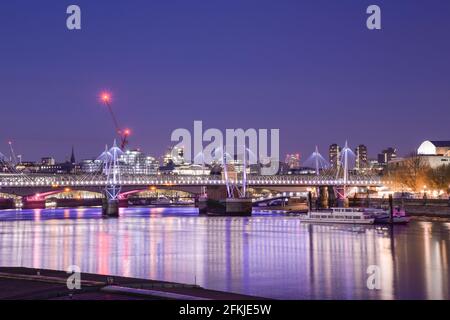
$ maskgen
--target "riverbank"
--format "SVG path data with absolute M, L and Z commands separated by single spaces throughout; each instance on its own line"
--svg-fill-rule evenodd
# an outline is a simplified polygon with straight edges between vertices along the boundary
M 258 297 L 205 289 L 197 285 L 193 285 L 124 277 L 113 276 L 85 273 L 80 274 L 81 289 L 70 290 L 67 286 L 67 280 L 70 275 L 63 271 L 16 267 L 0 267 L 0 300 L 258 300 L 263 299 Z
M 447 199 L 394 199 L 394 206 L 403 206 L 408 215 L 413 216 L 421 217 L 440 218 L 450 218 L 450 201 Z M 350 198 L 349 201 L 351 207 L 362 207 L 366 206 L 383 207 L 389 207 L 388 199 L 373 198 L 369 199 L 359 198 Z

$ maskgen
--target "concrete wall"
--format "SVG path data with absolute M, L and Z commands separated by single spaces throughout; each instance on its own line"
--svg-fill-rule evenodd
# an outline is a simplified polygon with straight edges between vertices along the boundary
M 412 215 L 440 216 L 450 217 L 450 200 L 446 199 L 404 199 L 403 202 L 407 214 Z M 388 206 L 388 199 L 360 199 L 350 198 L 350 206 L 357 207 L 362 207 L 367 206 L 369 200 L 370 206 Z M 394 206 L 399 206 L 402 204 L 402 200 L 398 199 L 394 199 Z

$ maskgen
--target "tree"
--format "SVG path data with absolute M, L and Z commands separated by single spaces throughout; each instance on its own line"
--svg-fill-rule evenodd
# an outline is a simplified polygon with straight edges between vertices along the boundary
M 428 171 L 427 177 L 428 177 L 429 184 L 432 188 L 440 190 L 449 190 L 450 188 L 450 165 L 442 165 L 436 168 L 430 168 Z
M 427 182 L 427 174 L 430 169 L 429 165 L 425 162 L 423 158 L 415 153 L 411 153 L 405 160 L 398 162 L 389 165 L 388 170 L 388 177 L 393 183 L 395 187 L 400 188 L 408 188 L 415 192 L 420 191 Z

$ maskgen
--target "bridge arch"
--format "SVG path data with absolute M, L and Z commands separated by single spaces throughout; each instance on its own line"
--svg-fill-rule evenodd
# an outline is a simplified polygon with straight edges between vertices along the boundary
M 20 199 L 21 197 L 14 194 L 13 193 L 1 192 L 1 189 L 0 191 L 0 199 Z
M 170 185 L 157 185 L 159 186 L 154 186 L 132 187 L 122 187 L 122 190 L 119 196 L 122 199 L 124 199 L 131 195 L 139 193 L 149 192 L 168 191 L 180 192 L 187 193 L 193 195 L 198 195 L 202 193 L 202 188 L 199 186 L 186 186 L 178 185 L 174 186 Z
M 51 198 L 60 199 L 86 199 L 99 198 L 103 198 L 103 194 L 99 191 L 83 190 L 76 190 L 78 189 L 73 190 L 69 188 L 63 188 L 65 189 L 60 189 L 43 192 L 38 192 L 33 195 L 24 196 L 23 198 L 27 201 L 44 201 Z
M 119 200 L 124 200 L 133 195 L 141 193 L 156 193 L 155 195 L 160 192 L 165 192 L 169 191 L 185 193 L 195 196 L 201 193 L 201 189 L 197 188 L 178 186 L 170 187 L 172 186 L 150 186 L 152 187 L 134 188 L 123 188 L 121 193 L 119 195 Z

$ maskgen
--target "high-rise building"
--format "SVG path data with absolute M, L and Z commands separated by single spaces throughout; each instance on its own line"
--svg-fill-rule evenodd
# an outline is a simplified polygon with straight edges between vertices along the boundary
M 382 153 L 378 154 L 378 162 L 381 164 L 386 164 L 390 162 L 391 160 L 396 159 L 397 155 L 396 154 L 397 150 L 394 148 L 390 147 L 380 152 Z
M 300 168 L 300 154 L 298 153 L 294 153 L 296 154 L 287 154 L 285 159 L 285 163 L 286 163 L 289 169 L 296 169 Z
M 159 162 L 153 157 L 147 156 L 142 152 L 138 150 L 128 150 L 122 154 L 119 160 L 121 167 L 121 173 L 128 174 L 138 174 L 151 175 L 156 174 L 159 167 Z
M 336 144 L 332 144 L 329 148 L 329 158 L 330 166 L 333 168 L 338 168 L 340 164 L 340 156 L 342 148 Z
M 356 164 L 355 168 L 358 170 L 369 167 L 368 166 L 368 159 L 367 148 L 365 145 L 361 144 L 355 150 L 356 160 Z

